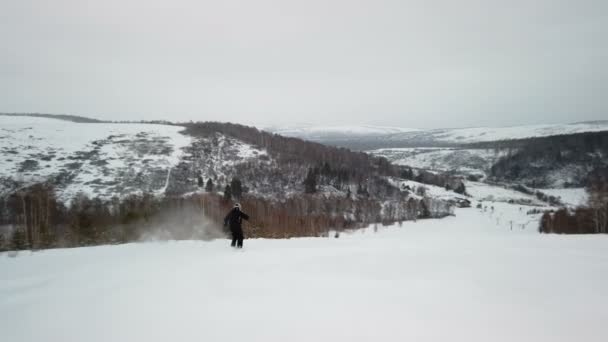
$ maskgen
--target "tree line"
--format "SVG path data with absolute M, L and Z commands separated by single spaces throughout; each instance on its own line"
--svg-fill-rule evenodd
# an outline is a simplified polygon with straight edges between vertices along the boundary
M 169 196 L 159 197 L 149 194 L 135 195 L 107 200 L 89 198 L 83 194 L 77 195 L 66 205 L 55 197 L 55 192 L 51 184 L 37 184 L 0 199 L 0 227 L 5 227 L 0 233 L 0 250 L 39 249 L 125 243 L 149 238 L 166 239 L 211 239 L 225 236 L 222 225 L 224 216 L 231 208 L 235 198 L 224 193 L 206 192 L 185 196 Z M 300 194 L 281 202 L 241 192 L 239 200 L 243 208 L 252 218 L 245 226 L 248 237 L 283 238 L 307 236 L 326 236 L 329 232 L 362 227 L 374 223 L 389 224 L 394 222 L 447 216 L 452 213 L 452 206 L 444 201 L 426 197 L 422 199 L 409 198 L 401 201 L 381 202 L 370 198 L 351 196 L 329 197 L 319 194 Z

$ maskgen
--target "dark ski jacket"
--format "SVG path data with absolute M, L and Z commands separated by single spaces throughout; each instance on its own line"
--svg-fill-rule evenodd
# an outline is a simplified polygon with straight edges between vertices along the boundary
M 237 208 L 233 208 L 227 215 L 224 220 L 224 226 L 229 226 L 231 230 L 240 230 L 242 229 L 241 225 L 242 221 L 242 219 L 248 220 L 249 216 L 241 211 Z

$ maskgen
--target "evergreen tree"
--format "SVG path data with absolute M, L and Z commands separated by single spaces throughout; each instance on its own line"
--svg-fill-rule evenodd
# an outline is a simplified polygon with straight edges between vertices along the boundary
M 328 162 L 326 162 L 323 164 L 322 173 L 324 176 L 328 176 L 331 175 L 331 168 Z
M 466 191 L 465 185 L 464 182 L 460 182 L 460 183 L 456 189 L 454 191 L 457 193 L 464 195 Z
M 205 190 L 205 191 L 209 192 L 213 192 L 214 185 L 212 180 L 213 179 L 209 178 L 206 183 Z
M 359 183 L 357 189 L 357 195 L 364 196 L 368 196 L 369 194 L 366 188 L 361 185 L 363 184 Z
M 240 200 L 241 196 L 243 191 L 241 181 L 237 178 L 233 178 L 231 182 L 231 189 L 232 195 L 237 201 Z
M 223 197 L 225 201 L 230 201 L 232 198 L 232 192 L 231 187 L 228 183 L 225 187 L 224 192 L 224 197 Z
M 304 183 L 305 189 L 305 193 L 316 193 L 317 189 L 317 173 L 314 169 L 310 168 L 309 167 L 307 175 L 303 183 Z
M 198 177 L 198 187 L 201 188 L 203 187 L 204 183 L 203 177 L 200 174 Z

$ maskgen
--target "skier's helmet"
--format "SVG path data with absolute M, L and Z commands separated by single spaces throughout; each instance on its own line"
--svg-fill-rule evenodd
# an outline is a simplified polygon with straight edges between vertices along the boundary
M 239 209 L 240 211 L 241 207 L 240 203 L 235 203 L 234 208 Z

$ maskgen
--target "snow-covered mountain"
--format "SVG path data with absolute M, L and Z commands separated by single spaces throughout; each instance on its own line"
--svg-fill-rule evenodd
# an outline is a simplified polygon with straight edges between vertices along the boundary
M 532 125 L 504 127 L 478 127 L 466 128 L 440 129 L 399 133 L 388 135 L 381 138 L 389 142 L 393 142 L 432 143 L 438 143 L 459 144 L 505 140 L 512 140 L 529 138 L 571 134 L 589 132 L 608 131 L 608 121 L 595 121 L 593 122 L 585 122 L 566 124 L 554 124 Z
M 608 121 L 593 121 L 567 124 L 555 124 L 527 125 L 504 127 L 483 127 L 432 129 L 425 129 L 373 126 L 318 126 L 308 125 L 280 127 L 276 126 L 259 127 L 278 134 L 329 144 L 365 150 L 369 149 L 403 147 L 420 147 L 441 146 L 445 147 L 464 144 L 505 140 L 510 140 L 571 134 L 589 132 L 608 131 Z

